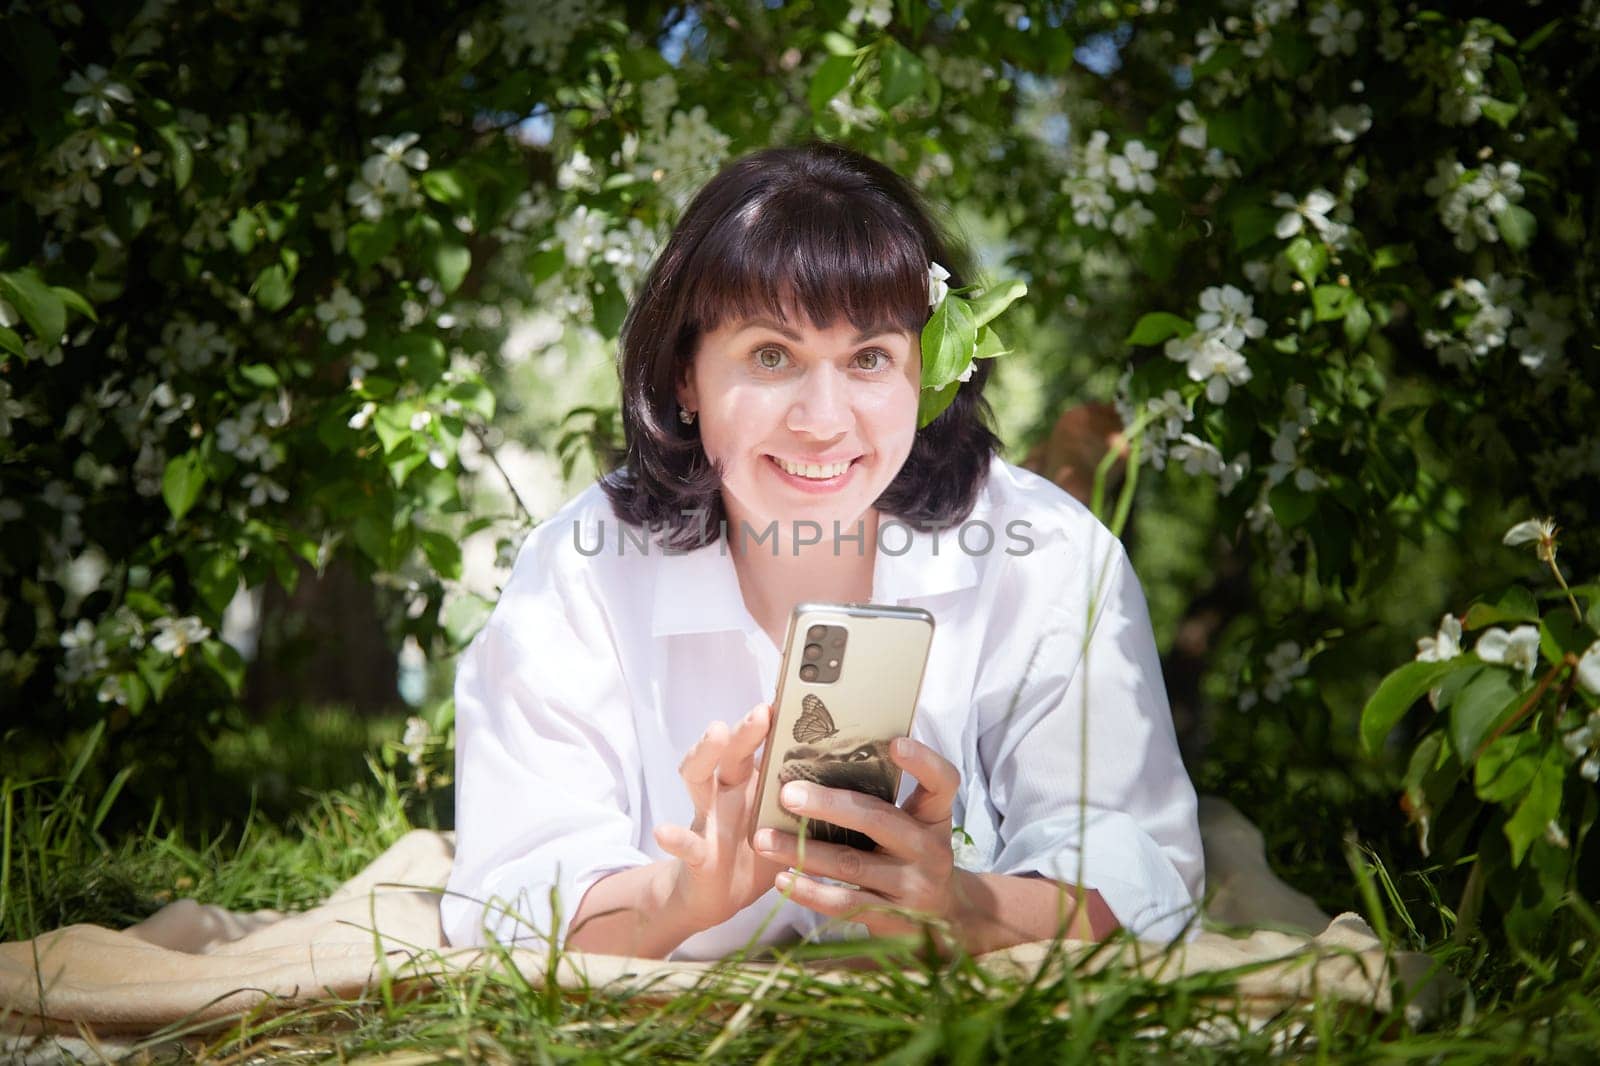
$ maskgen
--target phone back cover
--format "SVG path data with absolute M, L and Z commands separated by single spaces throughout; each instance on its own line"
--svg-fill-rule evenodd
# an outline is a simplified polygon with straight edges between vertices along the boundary
M 794 629 L 786 643 L 790 651 L 782 666 L 774 732 L 764 762 L 765 781 L 756 824 L 798 834 L 800 822 L 777 801 L 781 786 L 791 780 L 810 780 L 829 787 L 856 789 L 894 803 L 902 773 L 887 757 L 890 740 L 909 733 L 933 630 L 932 617 L 921 609 L 865 605 L 806 607 L 791 623 Z M 838 680 L 826 683 L 804 681 L 799 676 L 807 629 L 817 624 L 844 625 L 849 634 Z M 813 819 L 808 828 L 811 838 L 872 849 L 875 845 L 861 834 Z

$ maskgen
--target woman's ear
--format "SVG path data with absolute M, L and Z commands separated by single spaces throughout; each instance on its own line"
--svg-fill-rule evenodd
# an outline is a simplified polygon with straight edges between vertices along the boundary
M 699 408 L 697 393 L 692 378 L 692 370 L 686 369 L 679 377 L 675 391 L 678 404 L 682 409 L 697 412 Z

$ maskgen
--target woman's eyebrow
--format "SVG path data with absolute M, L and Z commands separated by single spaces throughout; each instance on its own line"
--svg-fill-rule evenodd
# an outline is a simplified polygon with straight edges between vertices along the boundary
M 755 317 L 746 320 L 736 333 L 742 333 L 754 328 L 767 328 L 797 343 L 804 339 L 801 335 L 775 320 L 765 317 Z M 880 336 L 904 334 L 904 330 L 891 327 L 885 327 L 878 329 L 868 329 L 857 334 L 850 343 L 855 344 Z

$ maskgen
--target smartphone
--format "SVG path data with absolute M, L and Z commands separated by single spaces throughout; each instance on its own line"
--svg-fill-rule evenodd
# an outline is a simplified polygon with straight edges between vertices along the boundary
M 896 737 L 909 735 L 933 633 L 934 619 L 926 609 L 888 605 L 801 603 L 791 613 L 773 705 L 774 713 L 762 758 L 754 829 L 768 827 L 798 834 L 802 823 L 779 803 L 779 789 L 792 780 L 809 780 L 828 787 L 852 789 L 895 803 L 902 771 L 889 760 L 889 743 Z M 873 851 L 878 846 L 867 834 L 808 818 L 806 829 L 809 838 Z

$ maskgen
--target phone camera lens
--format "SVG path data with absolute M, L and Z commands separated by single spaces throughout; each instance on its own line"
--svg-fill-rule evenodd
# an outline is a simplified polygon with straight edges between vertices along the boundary
M 803 654 L 805 660 L 809 662 L 817 660 L 821 655 L 823 650 L 820 644 L 811 643 L 805 646 Z
M 835 648 L 842 647 L 845 641 L 845 634 L 841 631 L 832 635 L 829 642 Z
M 807 637 L 808 641 L 819 642 L 825 637 L 827 627 L 823 625 L 814 625 L 808 629 Z
M 818 674 L 818 668 L 814 665 L 809 663 L 801 666 L 799 673 L 800 678 L 804 681 L 814 681 Z

